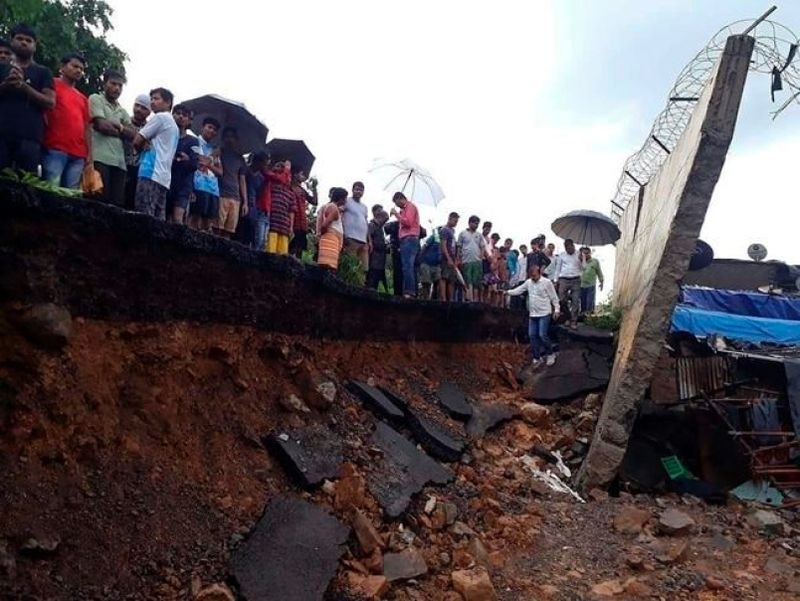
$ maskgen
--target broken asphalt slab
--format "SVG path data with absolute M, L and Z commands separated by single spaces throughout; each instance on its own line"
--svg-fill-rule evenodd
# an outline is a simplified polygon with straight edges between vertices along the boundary
M 466 426 L 466 431 L 469 437 L 473 439 L 477 439 L 482 437 L 490 430 L 520 415 L 520 410 L 514 406 L 498 403 L 492 403 L 478 402 L 473 405 L 473 414 Z
M 453 418 L 465 421 L 469 419 L 473 414 L 473 410 L 472 406 L 467 399 L 463 390 L 454 383 L 445 382 L 440 385 L 438 392 L 439 402 Z
M 320 424 L 305 429 L 290 431 L 285 433 L 275 432 L 265 437 L 264 442 L 269 451 L 276 457 L 287 472 L 297 483 L 307 489 L 311 489 L 322 484 L 325 479 L 336 479 L 343 460 L 341 439 L 326 426 Z
M 439 460 L 451 463 L 459 461 L 464 451 L 465 443 L 448 432 L 429 418 L 422 414 L 409 408 L 406 414 L 406 422 L 413 436 L 429 454 Z
M 432 459 L 408 440 L 386 424 L 379 422 L 370 440 L 370 444 L 384 451 L 384 456 L 368 476 L 368 484 L 370 491 L 389 518 L 394 519 L 402 515 L 408 507 L 412 496 L 418 493 L 428 483 L 443 485 L 452 481 L 454 476 L 452 472 Z
M 430 455 L 439 460 L 452 463 L 459 461 L 466 445 L 456 434 L 447 430 L 422 413 L 412 408 L 407 401 L 391 388 L 380 387 L 381 391 L 398 407 L 402 409 L 405 415 L 405 424 L 419 443 Z
M 554 401 L 572 398 L 581 394 L 603 389 L 607 386 L 610 376 L 610 368 L 609 361 L 601 355 L 579 348 L 570 348 L 559 353 L 555 365 L 539 368 L 535 370 L 527 368 L 520 376 L 524 383 L 524 389 L 526 396 L 539 402 Z
M 404 415 L 403 409 L 393 402 L 379 389 L 366 383 L 357 381 L 352 381 L 348 383 L 347 388 L 354 394 L 372 411 L 379 417 L 386 419 L 392 422 L 402 422 Z
M 322 509 L 301 499 L 282 496 L 274 498 L 269 502 L 262 516 L 249 536 L 232 554 L 232 572 L 239 586 L 242 597 L 248 601 L 318 601 L 323 598 L 330 581 L 335 575 L 340 557 L 344 553 L 350 529 Z

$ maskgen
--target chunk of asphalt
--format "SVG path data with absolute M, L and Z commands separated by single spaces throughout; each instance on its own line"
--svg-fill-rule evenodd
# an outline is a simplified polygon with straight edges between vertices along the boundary
M 378 386 L 378 389 L 394 404 L 404 412 L 409 408 L 408 402 L 398 393 L 394 389 L 384 386 Z
M 439 460 L 452 463 L 459 461 L 464 450 L 464 442 L 459 440 L 422 413 L 413 409 L 406 400 L 395 391 L 390 388 L 380 386 L 380 389 L 393 403 L 405 412 L 406 424 L 416 440 L 430 455 Z
M 607 386 L 610 375 L 609 361 L 603 356 L 584 350 L 576 348 L 572 348 L 560 352 L 555 365 L 529 373 L 524 380 L 523 389 L 528 397 L 534 399 L 538 402 L 559 400 L 573 398 L 581 394 L 603 389 Z
M 278 460 L 287 472 L 298 484 L 307 489 L 312 489 L 322 484 L 324 480 L 336 478 L 343 460 L 341 439 L 326 426 L 321 424 L 298 430 L 290 431 L 285 433 L 276 431 L 264 438 L 265 445 Z
M 350 391 L 360 398 L 363 403 L 379 417 L 384 418 L 393 422 L 401 422 L 404 417 L 403 411 L 394 403 L 379 389 L 363 382 L 352 381 L 346 386 Z
M 515 406 L 498 403 L 490 403 L 481 402 L 473 404 L 473 414 L 466 426 L 466 431 L 469 437 L 473 439 L 477 439 L 481 438 L 490 430 L 519 415 L 520 411 Z
M 324 510 L 301 499 L 282 496 L 271 499 L 262 516 L 246 540 L 233 551 L 231 559 L 232 573 L 238 583 L 242 597 L 248 601 L 315 601 L 322 599 L 331 579 L 335 576 L 339 560 L 345 550 L 350 529 Z
M 438 393 L 438 397 L 441 404 L 453 418 L 466 421 L 472 416 L 473 410 L 472 405 L 469 403 L 463 390 L 455 384 L 447 382 L 441 384 Z
M 368 475 L 368 487 L 388 518 L 395 519 L 401 516 L 409 506 L 412 496 L 420 492 L 426 484 L 444 485 L 452 481 L 454 476 L 450 470 L 432 459 L 408 440 L 386 424 L 379 422 L 370 440 L 370 444 L 382 450 L 384 455 L 375 468 Z
M 463 441 L 458 440 L 428 417 L 410 408 L 406 412 L 406 422 L 410 431 L 423 448 L 433 457 L 442 461 L 453 463 L 459 461 L 464 450 L 465 445 Z

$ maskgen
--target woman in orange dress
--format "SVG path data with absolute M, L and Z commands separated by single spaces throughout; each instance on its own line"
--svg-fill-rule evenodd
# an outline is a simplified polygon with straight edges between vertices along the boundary
M 318 260 L 318 265 L 333 270 L 337 270 L 339 259 L 343 244 L 343 228 L 341 218 L 341 213 L 347 200 L 348 192 L 342 188 L 331 188 L 329 195 L 330 202 L 323 206 L 317 218 Z

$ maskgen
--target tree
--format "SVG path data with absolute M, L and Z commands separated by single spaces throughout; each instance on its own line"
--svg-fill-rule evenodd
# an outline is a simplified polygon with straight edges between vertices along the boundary
M 113 10 L 104 0 L 1 0 L 0 5 L 0 36 L 6 38 L 11 28 L 21 21 L 35 28 L 38 37 L 36 61 L 50 69 L 55 75 L 59 70 L 61 58 L 67 54 L 76 52 L 84 56 L 88 64 L 85 79 L 77 86 L 85 93 L 93 93 L 101 89 L 102 73 L 110 67 L 124 72 L 124 66 L 127 56 L 122 50 L 105 40 L 105 35 L 112 29 L 111 18 Z

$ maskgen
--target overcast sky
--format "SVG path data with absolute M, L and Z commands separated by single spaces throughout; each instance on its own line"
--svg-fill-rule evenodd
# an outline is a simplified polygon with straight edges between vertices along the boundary
M 641 145 L 680 70 L 724 24 L 761 14 L 770 3 L 747 0 L 656 0 L 462 1 L 436 0 L 324 0 L 191 2 L 180 0 L 109 0 L 115 11 L 111 39 L 131 56 L 123 101 L 130 106 L 135 95 L 160 85 L 172 89 L 180 101 L 211 92 L 242 101 L 270 128 L 270 137 L 303 138 L 318 158 L 314 171 L 324 190 L 363 178 L 367 184 L 366 202 L 389 204 L 391 193 L 367 173 L 375 158 L 411 158 L 432 172 L 448 196 L 436 211 L 423 209 L 423 218 L 439 223 L 450 210 L 492 220 L 496 231 L 515 240 L 515 246 L 541 232 L 551 236 L 549 224 L 561 213 L 580 208 L 607 212 L 624 159 Z M 796 161 L 800 128 L 800 107 L 794 106 L 776 121 L 770 121 L 769 77 L 751 74 L 732 149 L 713 199 L 702 237 L 713 246 L 718 257 L 744 257 L 751 242 L 765 243 L 771 258 L 800 263 Z M 772 18 L 800 32 L 800 2 L 786 2 Z M 609 272 L 614 252 L 610 246 L 599 253 Z

